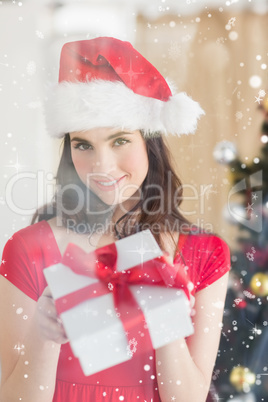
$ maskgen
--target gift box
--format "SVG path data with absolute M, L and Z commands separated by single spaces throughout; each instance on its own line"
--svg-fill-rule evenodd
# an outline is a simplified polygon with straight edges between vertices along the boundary
M 156 349 L 177 339 L 189 336 L 193 333 L 193 327 L 191 322 L 189 301 L 186 295 L 187 291 L 187 280 L 182 276 L 180 288 L 174 286 L 175 275 L 179 273 L 163 259 L 162 252 L 150 231 L 145 230 L 87 254 L 77 246 L 70 244 L 67 248 L 61 263 L 52 266 L 44 269 L 44 274 L 60 315 L 74 355 L 79 359 L 84 375 L 90 375 L 131 359 L 135 353 L 144 352 L 147 346 Z

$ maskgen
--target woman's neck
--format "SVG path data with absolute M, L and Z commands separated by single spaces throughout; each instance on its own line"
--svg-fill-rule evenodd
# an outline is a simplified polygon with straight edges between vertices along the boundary
M 112 223 L 115 224 L 124 216 L 130 212 L 134 207 L 137 203 L 137 199 L 128 199 L 123 203 L 119 204 L 116 206 L 115 207 L 114 212 L 111 219 Z M 137 213 L 135 210 L 134 214 L 136 215 Z

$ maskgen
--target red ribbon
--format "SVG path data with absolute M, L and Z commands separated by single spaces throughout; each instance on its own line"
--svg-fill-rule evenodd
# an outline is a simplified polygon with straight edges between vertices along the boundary
M 113 296 L 115 310 L 118 313 L 124 327 L 129 342 L 134 339 L 137 341 L 142 338 L 142 342 L 138 343 L 138 350 L 141 352 L 153 348 L 143 313 L 141 309 L 129 288 L 129 285 L 138 285 L 172 287 L 182 288 L 188 297 L 190 297 L 187 285 L 189 282 L 183 270 L 178 269 L 178 267 L 169 265 L 163 257 L 159 257 L 123 271 L 116 271 L 117 251 L 115 242 L 104 247 L 97 249 L 93 252 L 87 253 L 79 247 L 73 244 L 68 245 L 62 260 L 62 264 L 68 266 L 74 273 L 98 279 L 97 282 L 59 298 L 55 301 L 57 312 L 60 314 L 87 300 L 101 296 L 106 294 L 112 292 Z

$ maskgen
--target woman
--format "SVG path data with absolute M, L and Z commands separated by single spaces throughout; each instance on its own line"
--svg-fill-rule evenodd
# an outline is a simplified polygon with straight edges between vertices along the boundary
M 181 184 L 170 164 L 169 154 L 162 137 L 166 133 L 178 135 L 195 131 L 197 120 L 203 112 L 199 105 L 182 93 L 175 95 L 159 72 L 128 43 L 112 38 L 97 38 L 91 40 L 68 43 L 62 49 L 58 87 L 47 105 L 47 123 L 49 132 L 54 136 L 64 137 L 64 147 L 57 175 L 57 190 L 53 202 L 35 215 L 32 225 L 15 233 L 5 246 L 0 281 L 0 314 L 3 330 L 0 335 L 0 347 L 2 367 L 0 402 L 25 401 L 29 402 L 90 401 L 206 401 L 212 371 L 218 346 L 229 265 L 229 254 L 227 245 L 216 236 L 185 231 L 187 223 L 178 210 L 182 197 Z M 87 252 L 149 227 L 162 249 L 169 254 L 169 262 L 182 265 L 187 272 L 195 304 L 192 314 L 194 334 L 186 339 L 180 339 L 143 356 L 118 365 L 88 377 L 84 376 L 77 360 L 73 355 L 43 274 L 43 269 L 60 261 L 68 243 L 75 243 Z

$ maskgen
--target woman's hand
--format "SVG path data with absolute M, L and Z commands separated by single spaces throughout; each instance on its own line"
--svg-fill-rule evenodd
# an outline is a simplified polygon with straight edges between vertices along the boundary
M 35 317 L 36 315 L 36 321 L 40 331 L 42 337 L 47 340 L 53 341 L 59 344 L 63 344 L 68 342 L 62 323 L 62 322 L 57 313 L 55 306 L 49 287 L 46 287 L 44 290 L 37 303 L 37 307 Z
M 38 302 L 26 295 L 14 285 L 1 275 L 0 277 L 0 317 L 1 327 L 6 329 L 0 332 L 1 387 L 0 388 L 0 401 L 8 402 L 21 400 L 26 401 L 51 402 L 53 398 L 55 387 L 57 369 L 61 347 L 61 342 L 67 341 L 62 327 L 57 322 L 57 316 L 52 298 L 47 287 Z M 19 306 L 23 311 L 24 317 L 17 313 Z

